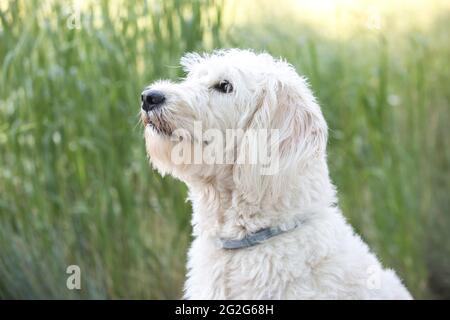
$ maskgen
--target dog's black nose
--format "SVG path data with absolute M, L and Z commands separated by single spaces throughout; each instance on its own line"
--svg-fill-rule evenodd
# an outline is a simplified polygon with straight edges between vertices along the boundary
M 160 106 L 165 100 L 166 99 L 164 94 L 160 91 L 154 90 L 147 90 L 143 92 L 142 91 L 141 97 L 142 105 L 142 109 L 147 112 L 155 108 Z

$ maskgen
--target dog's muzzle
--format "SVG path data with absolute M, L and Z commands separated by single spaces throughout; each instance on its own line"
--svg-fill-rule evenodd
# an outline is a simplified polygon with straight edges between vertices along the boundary
M 170 136 L 172 132 L 172 128 L 166 120 L 164 114 L 164 108 L 162 108 L 166 100 L 166 96 L 162 91 L 148 89 L 143 91 L 141 95 L 141 108 L 142 110 L 141 114 L 141 118 L 144 124 L 150 126 L 158 133 L 166 136 Z

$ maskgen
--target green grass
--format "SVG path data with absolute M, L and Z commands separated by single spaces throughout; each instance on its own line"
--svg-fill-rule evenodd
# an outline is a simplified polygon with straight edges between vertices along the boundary
M 138 123 L 139 93 L 145 85 L 160 77 L 177 78 L 182 75 L 177 63 L 183 52 L 233 46 L 266 50 L 276 56 L 283 56 L 308 77 L 321 104 L 330 128 L 329 161 L 332 178 L 338 187 L 341 209 L 387 266 L 396 269 L 416 297 L 450 297 L 450 242 L 448 231 L 450 224 L 450 146 L 449 37 L 450 23 L 449 10 L 437 14 L 428 28 L 412 21 L 407 29 L 372 32 L 356 29 L 341 37 L 328 37 L 299 18 L 250 20 L 237 24 L 225 14 L 227 6 L 219 1 L 170 1 L 128 2 L 88 1 L 80 16 L 80 28 L 69 28 L 70 2 L 29 1 L 21 0 L 0 7 L 0 298 L 179 298 L 184 277 L 186 253 L 190 238 L 190 206 L 185 201 L 187 188 L 169 177 L 163 179 L 149 167 L 145 153 L 141 127 Z M 71 291 L 66 288 L 66 266 L 79 264 L 82 274 L 82 291 Z M 263 14 L 266 9 L 256 6 Z

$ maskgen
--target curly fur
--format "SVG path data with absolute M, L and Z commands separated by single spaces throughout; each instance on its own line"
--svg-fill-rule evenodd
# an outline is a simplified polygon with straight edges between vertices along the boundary
M 327 126 L 321 111 L 305 79 L 299 76 L 292 66 L 265 53 L 258 54 L 247 50 L 232 49 L 216 51 L 212 54 L 187 54 L 180 60 L 188 76 L 180 82 L 158 81 L 149 87 L 163 92 L 167 98 L 163 107 L 154 117 L 164 124 L 164 134 L 148 124 L 145 129 L 146 147 L 152 163 L 162 174 L 168 173 L 185 182 L 189 188 L 189 197 L 193 206 L 192 222 L 194 239 L 188 254 L 188 270 L 184 297 L 190 299 L 411 299 L 410 295 L 393 270 L 384 269 L 378 260 L 347 222 L 337 206 L 336 191 L 329 177 L 326 159 Z M 194 134 L 194 121 L 201 121 L 203 128 L 234 129 L 278 129 L 280 133 L 279 156 L 279 171 L 274 175 L 260 175 L 258 165 L 238 164 L 200 164 L 190 161 L 179 165 L 172 161 L 171 152 L 178 142 L 194 148 L 197 143 L 203 149 L 206 142 Z M 301 219 L 305 222 L 297 229 L 272 238 L 257 246 L 235 250 L 225 250 L 216 245 L 219 237 L 239 239 L 262 228 L 288 223 L 294 219 Z M 223 79 L 230 81 L 235 89 L 231 94 L 220 94 L 210 88 Z M 179 135 L 173 140 L 177 128 L 184 128 L 191 135 L 185 136 Z M 150 121 L 152 116 L 143 111 L 142 117 Z M 243 148 L 238 140 L 232 149 Z

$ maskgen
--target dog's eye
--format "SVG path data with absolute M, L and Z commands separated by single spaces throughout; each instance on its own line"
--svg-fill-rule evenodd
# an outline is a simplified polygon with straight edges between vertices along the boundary
M 233 87 L 231 83 L 227 80 L 222 80 L 213 86 L 214 89 L 223 93 L 230 93 L 233 91 Z

